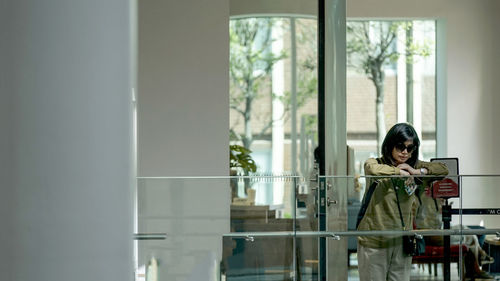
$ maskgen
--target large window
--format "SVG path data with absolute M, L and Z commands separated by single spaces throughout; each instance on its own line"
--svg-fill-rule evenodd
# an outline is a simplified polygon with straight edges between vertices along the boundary
M 232 145 L 239 145 L 251 150 L 251 157 L 255 160 L 258 174 L 307 174 L 312 167 L 314 149 L 317 145 L 317 37 L 316 30 L 317 23 L 315 19 L 283 17 L 232 18 L 230 25 L 230 138 Z M 276 186 L 268 188 L 265 183 L 254 183 L 251 188 L 256 190 L 256 203 L 274 205 L 288 204 L 290 194 Z M 244 191 L 241 187 L 238 196 L 245 196 Z M 239 173 L 249 172 L 240 169 Z
M 315 19 L 285 17 L 252 17 L 231 19 L 230 24 L 230 142 L 253 151 L 249 154 L 256 163 L 258 174 L 292 174 L 307 175 L 314 164 L 313 151 L 318 143 L 317 132 L 317 23 Z M 397 122 L 409 122 L 415 127 L 420 136 L 422 143 L 420 158 L 427 159 L 436 156 L 436 122 L 435 21 L 428 20 L 416 21 L 349 20 L 347 24 L 347 106 L 347 143 L 352 152 L 350 172 L 362 174 L 364 161 L 370 157 L 378 156 L 382 140 L 389 128 Z M 240 185 L 238 196 L 245 196 L 249 186 L 256 191 L 255 203 L 260 204 L 279 205 L 286 204 L 290 195 L 275 185 L 269 189 L 265 183 L 245 183 L 244 187 Z M 249 173 L 240 169 L 239 173 Z
M 390 127 L 399 122 L 409 122 L 416 128 L 421 140 L 421 158 L 428 159 L 436 155 L 436 88 L 435 55 L 436 43 L 435 21 L 347 21 L 347 145 L 354 150 L 354 164 L 356 173 L 363 173 L 362 165 L 367 158 L 380 155 L 381 141 Z

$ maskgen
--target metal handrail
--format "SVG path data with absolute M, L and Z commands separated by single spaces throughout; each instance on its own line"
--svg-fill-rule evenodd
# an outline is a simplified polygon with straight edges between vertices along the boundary
M 250 175 L 246 176 L 242 175 L 234 176 L 176 176 L 167 176 L 145 177 L 136 177 L 136 179 L 228 179 L 241 178 L 245 179 L 260 178 L 270 179 L 277 178 L 295 178 L 299 179 L 308 177 L 301 175 L 275 175 L 257 174 L 255 175 Z M 356 175 L 358 176 L 350 175 L 317 175 L 321 178 L 380 178 L 403 177 L 416 177 L 429 178 L 436 177 L 436 175 L 411 175 L 407 176 L 395 175 L 386 175 L 382 176 L 368 175 Z M 448 174 L 443 177 L 500 177 L 500 174 Z
M 363 175 L 356 176 L 350 175 L 319 175 L 319 178 L 327 178 L 325 179 L 332 178 L 398 178 L 411 177 L 426 178 L 445 177 L 449 178 L 450 177 L 500 177 L 500 174 L 450 174 L 446 175 L 439 176 L 433 175 L 409 175 L 405 176 L 401 175 Z
M 433 236 L 444 236 L 467 235 L 480 234 L 478 235 L 496 234 L 500 239 L 500 229 L 450 229 L 448 230 L 414 230 L 410 231 L 396 230 L 372 231 L 332 231 L 328 232 L 316 231 L 293 231 L 271 232 L 239 232 L 223 234 L 223 237 L 238 238 L 242 238 L 251 240 L 257 237 L 320 237 L 333 238 L 334 240 L 338 240 L 342 237 L 357 236 L 397 236 L 410 235 Z
M 135 233 L 133 239 L 136 240 L 165 240 L 167 236 L 166 233 Z

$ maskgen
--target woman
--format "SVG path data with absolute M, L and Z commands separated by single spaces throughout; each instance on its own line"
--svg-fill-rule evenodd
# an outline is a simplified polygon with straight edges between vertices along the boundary
M 405 176 L 403 177 L 369 178 L 363 201 L 364 214 L 360 215 L 358 230 L 362 231 L 371 230 L 412 230 L 415 211 L 418 203 L 415 193 L 420 186 L 425 186 L 432 179 L 423 177 L 419 179 L 410 176 L 431 175 L 448 175 L 448 170 L 444 164 L 436 162 L 426 162 L 418 160 L 420 142 L 417 134 L 411 125 L 404 123 L 400 123 L 393 126 L 386 135 L 382 145 L 382 157 L 375 159 L 368 159 L 365 163 L 364 169 L 367 176 Z M 399 281 L 410 280 L 411 257 L 403 253 L 401 236 L 359 236 L 358 241 L 358 262 L 361 281 L 371 280 L 380 281 L 390 280 Z

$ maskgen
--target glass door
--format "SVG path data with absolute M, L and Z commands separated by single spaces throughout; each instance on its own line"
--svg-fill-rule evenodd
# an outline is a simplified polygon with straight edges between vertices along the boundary
M 343 184 L 327 180 L 321 180 L 313 175 L 345 175 L 347 161 L 345 127 L 345 1 L 328 0 L 288 3 L 286 7 L 259 4 L 244 6 L 237 1 L 231 2 L 230 39 L 230 142 L 235 158 L 246 153 L 255 165 L 248 167 L 235 163 L 234 175 L 249 176 L 270 175 L 274 176 L 291 175 L 304 176 L 304 182 L 296 184 L 295 188 L 288 188 L 278 182 L 262 182 L 248 183 L 233 193 L 233 202 L 243 201 L 250 196 L 255 196 L 255 202 L 280 208 L 276 218 L 284 219 L 292 217 L 295 221 L 293 230 L 296 234 L 294 239 L 296 278 L 300 279 L 303 273 L 311 271 L 317 280 L 341 280 L 347 276 L 347 245 L 345 241 L 331 241 L 325 237 L 324 232 L 347 230 L 347 206 L 345 188 L 330 188 Z M 303 236 L 309 231 L 316 234 Z
M 285 280 L 318 280 L 321 263 L 319 258 L 318 195 L 318 157 L 315 162 L 314 152 L 319 145 L 318 128 L 318 67 L 319 63 L 318 42 L 318 1 L 289 1 L 284 5 L 263 1 L 243 4 L 239 1 L 231 1 L 230 39 L 230 142 L 235 159 L 245 154 L 256 164 L 249 169 L 235 163 L 232 175 L 249 178 L 245 186 L 233 191 L 232 206 L 253 197 L 256 205 L 268 206 L 273 212 L 272 219 L 258 227 L 259 231 L 279 231 L 274 238 L 265 233 L 266 239 L 277 239 L 272 245 L 280 245 L 278 241 L 284 239 L 290 242 L 287 247 L 280 246 L 283 251 L 293 255 L 286 258 L 260 264 L 258 277 L 264 280 L 274 280 L 272 273 L 276 273 Z M 291 222 L 289 228 L 278 230 L 276 225 L 286 221 Z M 251 248 L 253 243 L 238 241 Z M 293 178 L 293 182 L 280 180 Z M 251 228 L 256 236 L 257 228 Z M 263 247 L 272 252 L 272 247 Z M 287 273 L 279 272 L 286 268 Z M 263 176 L 270 180 L 261 180 Z M 290 232 L 294 237 L 287 237 Z

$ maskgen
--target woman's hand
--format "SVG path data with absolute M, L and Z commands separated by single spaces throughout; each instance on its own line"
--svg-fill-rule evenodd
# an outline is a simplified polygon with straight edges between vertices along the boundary
M 409 165 L 405 163 L 398 165 L 397 167 L 400 169 L 400 175 L 420 175 L 420 170 L 416 169 L 415 169 Z M 408 174 L 403 174 L 401 171 L 404 171 Z
M 400 175 L 403 176 L 408 176 L 411 174 L 409 172 L 405 170 L 400 168 Z

